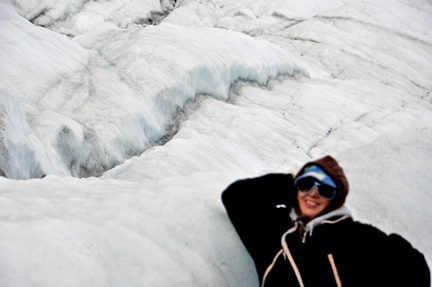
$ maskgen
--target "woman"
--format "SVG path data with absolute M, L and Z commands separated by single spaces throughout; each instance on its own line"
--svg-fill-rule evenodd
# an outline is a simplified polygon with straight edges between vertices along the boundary
M 222 199 L 230 218 L 240 237 L 255 262 L 261 286 L 426 286 L 430 286 L 430 272 L 423 255 L 416 250 L 404 239 L 398 235 L 392 234 L 388 236 L 373 226 L 354 221 L 344 203 L 350 187 L 342 169 L 332 157 L 328 156 L 319 160 L 306 164 L 294 178 L 291 174 L 270 174 L 257 178 L 236 181 L 222 193 Z

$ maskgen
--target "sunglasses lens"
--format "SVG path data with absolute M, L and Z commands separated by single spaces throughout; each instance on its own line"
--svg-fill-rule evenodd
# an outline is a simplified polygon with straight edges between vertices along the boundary
M 324 184 L 319 184 L 318 187 L 318 193 L 320 197 L 324 199 L 329 200 L 333 199 L 336 193 L 336 189 L 332 187 Z M 298 181 L 296 185 L 297 185 L 298 190 L 302 193 L 309 193 L 315 184 L 315 180 L 311 178 L 303 178 Z
M 335 196 L 335 189 L 333 187 L 325 185 L 321 185 L 319 188 L 319 193 L 322 198 L 330 200 L 331 199 Z
M 298 190 L 303 193 L 308 193 L 314 185 L 314 181 L 308 178 L 303 178 L 305 179 L 300 179 L 297 183 Z

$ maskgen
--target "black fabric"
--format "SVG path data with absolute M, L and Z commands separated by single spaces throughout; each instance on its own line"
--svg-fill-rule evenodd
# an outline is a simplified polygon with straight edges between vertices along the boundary
M 306 240 L 303 244 L 297 231 L 286 236 L 286 240 L 290 251 L 300 271 L 305 286 L 337 286 L 327 254 L 332 254 L 343 286 L 430 286 L 430 272 L 423 255 L 413 248 L 408 242 L 398 235 L 394 234 L 388 236 L 373 226 L 356 222 L 349 218 L 334 224 L 323 224 L 315 227 L 311 236 L 306 236 Z M 222 199 L 230 218 L 240 237 L 254 261 L 261 282 L 265 271 L 281 248 L 281 237 L 293 224 L 289 216 L 291 208 L 295 203 L 296 192 L 292 176 L 288 174 L 270 174 L 257 178 L 237 181 L 228 187 L 222 194 Z M 265 286 L 300 286 L 289 261 L 279 256 L 274 267 L 269 274 L 265 282 Z

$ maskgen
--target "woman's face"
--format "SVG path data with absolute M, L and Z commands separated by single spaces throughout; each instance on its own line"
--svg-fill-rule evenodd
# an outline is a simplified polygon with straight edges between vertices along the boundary
M 312 191 L 308 194 L 304 194 L 299 192 L 297 194 L 297 200 L 298 202 L 301 215 L 311 220 L 320 214 L 330 203 L 330 202 L 331 201 L 320 198 L 317 194 L 317 187 L 315 186 Z

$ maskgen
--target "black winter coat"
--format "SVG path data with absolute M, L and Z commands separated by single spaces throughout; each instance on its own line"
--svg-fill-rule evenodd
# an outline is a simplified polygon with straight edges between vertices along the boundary
M 353 221 L 351 217 L 340 217 L 332 218 L 315 227 L 312 234 L 300 239 L 299 227 L 290 218 L 289 214 L 295 203 L 294 199 L 297 193 L 291 174 L 270 174 L 257 178 L 237 181 L 228 187 L 222 194 L 222 199 L 231 220 L 240 237 L 254 261 L 262 286 L 418 286 L 430 286 L 430 272 L 423 255 L 416 250 L 404 239 L 398 235 L 392 234 L 388 236 L 373 226 Z M 285 242 L 287 250 L 282 249 Z M 282 237 L 290 229 L 289 233 Z

